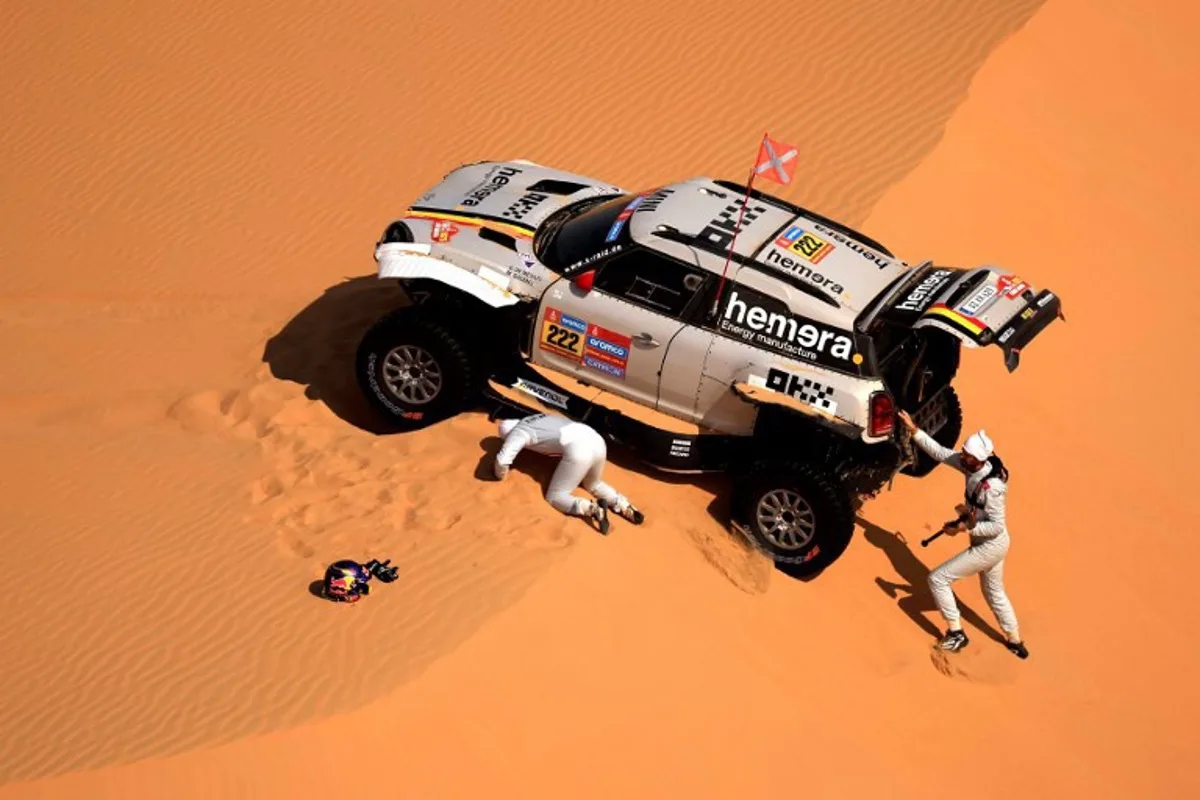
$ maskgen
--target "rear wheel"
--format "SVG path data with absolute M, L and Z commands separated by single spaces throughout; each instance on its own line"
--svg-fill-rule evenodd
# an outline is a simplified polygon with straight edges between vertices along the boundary
M 810 464 L 776 464 L 763 462 L 754 466 L 736 493 L 733 508 L 735 521 L 743 526 L 757 548 L 779 563 L 802 566 L 806 570 L 819 571 L 840 557 L 851 541 L 854 526 L 853 507 L 849 494 L 837 478 Z
M 951 387 L 946 387 L 927 415 L 914 416 L 914 420 L 936 441 L 946 447 L 954 448 L 961 434 L 963 422 L 961 405 L 956 393 Z M 923 477 L 932 472 L 939 462 L 930 457 L 914 444 L 915 462 L 904 467 L 900 472 L 913 477 Z
M 383 318 L 368 331 L 360 343 L 356 358 L 356 370 L 359 386 L 369 403 L 398 429 L 417 429 L 458 414 L 468 407 L 475 393 L 475 371 L 464 345 L 445 325 L 414 310 L 405 309 Z

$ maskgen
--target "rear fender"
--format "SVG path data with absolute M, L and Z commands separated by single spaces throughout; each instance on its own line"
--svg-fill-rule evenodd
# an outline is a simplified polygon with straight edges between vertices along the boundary
M 383 279 L 428 279 L 458 290 L 476 298 L 490 307 L 498 308 L 515 305 L 520 299 L 505 287 L 509 277 L 482 266 L 476 274 L 454 264 L 429 255 L 430 245 L 399 242 L 383 242 L 376 247 L 375 256 L 378 266 L 378 278 Z

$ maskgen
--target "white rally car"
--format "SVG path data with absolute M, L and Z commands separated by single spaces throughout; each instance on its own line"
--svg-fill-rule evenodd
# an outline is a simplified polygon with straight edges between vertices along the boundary
M 996 345 L 1011 372 L 1025 346 L 1061 313 L 1059 297 L 999 268 L 907 264 L 865 235 L 796 205 L 728 181 L 698 178 L 638 191 L 520 160 L 469 164 L 453 170 L 388 227 L 375 249 L 379 278 L 398 284 L 397 308 L 379 320 L 360 343 L 356 369 L 363 392 L 377 410 L 403 429 L 429 425 L 485 400 L 583 419 L 660 470 L 727 472 L 736 480 L 730 520 L 775 560 L 819 568 L 841 555 L 851 538 L 855 508 L 900 472 L 920 477 L 935 466 L 893 422 L 896 408 L 906 409 L 940 442 L 953 446 L 961 431 L 961 410 L 952 386 L 962 349 Z

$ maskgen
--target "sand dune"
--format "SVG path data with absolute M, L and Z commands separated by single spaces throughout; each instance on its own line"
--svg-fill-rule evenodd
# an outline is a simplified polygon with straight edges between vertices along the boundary
M 813 3 L 790 13 L 675 1 L 643 5 L 453 3 L 413 7 L 304 3 L 176 9 L 132 2 L 91 9 L 8 8 L 0 30 L 5 125 L 0 131 L 1 376 L 0 558 L 18 589 L 0 596 L 0 797 L 307 797 L 344 787 L 345 775 L 366 775 L 370 793 L 395 797 L 938 796 L 1194 796 L 1196 617 L 1187 611 L 1200 517 L 1183 501 L 1195 431 L 1183 424 L 1198 349 L 1184 330 L 1197 280 L 1188 260 L 1198 118 L 1180 99 L 1195 76 L 1191 12 L 1164 2 L 1134 13 L 1113 3 Z M 550 510 L 538 497 L 548 466 L 523 455 L 513 480 L 497 485 L 476 477 L 496 443 L 484 417 L 473 413 L 415 435 L 379 436 L 345 369 L 360 332 L 393 299 L 370 279 L 370 244 L 389 219 L 452 166 L 476 158 L 524 157 L 640 187 L 701 172 L 741 180 L 763 130 L 801 146 L 800 184 L 784 196 L 863 227 L 908 259 L 1003 263 L 1064 295 L 1068 320 L 1034 344 L 1017 374 L 1005 375 L 996 352 L 967 353 L 960 383 L 970 425 L 987 425 L 1015 469 L 1009 585 L 1034 657 L 1019 663 L 991 640 L 995 627 L 974 583 L 959 589 L 974 647 L 950 660 L 927 648 L 938 621 L 923 585 L 926 568 L 955 549 L 915 545 L 961 489 L 953 474 L 902 482 L 863 509 L 859 535 L 838 565 L 806 584 L 775 571 L 722 528 L 722 480 L 662 480 L 616 454 L 610 478 L 652 514 L 646 526 L 601 538 Z M 353 609 L 319 602 L 305 590 L 333 558 L 391 556 L 402 579 Z M 970 784 L 938 783 L 949 768 Z

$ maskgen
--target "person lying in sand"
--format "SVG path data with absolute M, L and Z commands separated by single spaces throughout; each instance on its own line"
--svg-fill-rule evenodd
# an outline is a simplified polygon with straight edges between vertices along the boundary
M 956 511 L 967 519 L 946 532 L 955 535 L 965 529 L 971 535 L 968 549 L 943 563 L 930 573 L 928 582 L 938 607 L 948 626 L 948 630 L 938 643 L 943 650 L 958 651 L 969 643 L 961 627 L 960 616 L 951 587 L 952 582 L 979 573 L 983 595 L 1006 636 L 1008 649 L 1021 658 L 1027 658 L 1028 652 L 1019 635 L 1017 618 L 1003 585 L 1003 567 L 1010 542 L 1006 522 L 1006 501 L 1008 473 L 994 451 L 993 444 L 983 429 L 967 438 L 961 453 L 944 447 L 917 426 L 907 413 L 901 409 L 897 415 L 906 428 L 913 433 L 913 442 L 931 457 L 962 472 L 966 476 L 965 503 L 956 507 Z
M 628 500 L 601 479 L 607 456 L 606 442 L 600 434 L 586 424 L 547 414 L 536 414 L 519 420 L 513 419 L 500 420 L 498 427 L 504 442 L 494 460 L 494 471 L 497 478 L 503 480 L 520 451 L 527 448 L 535 452 L 562 458 L 549 483 L 545 496 L 550 505 L 562 513 L 594 520 L 603 534 L 610 530 L 606 510 L 611 509 L 634 524 L 642 524 L 645 516 L 630 504 Z M 575 496 L 572 492 L 580 485 L 596 498 L 596 502 Z

